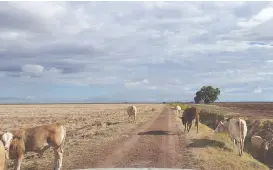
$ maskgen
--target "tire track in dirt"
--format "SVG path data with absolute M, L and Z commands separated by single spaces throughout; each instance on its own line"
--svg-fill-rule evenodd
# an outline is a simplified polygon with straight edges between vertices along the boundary
M 150 126 L 146 125 L 144 128 L 142 125 L 141 129 L 137 129 L 134 133 L 131 138 L 122 143 L 117 147 L 115 148 L 113 153 L 97 164 L 97 168 L 108 168 L 112 167 L 125 168 L 123 167 L 142 168 L 152 167 L 159 168 L 190 168 L 194 167 L 194 165 L 190 153 L 186 147 L 187 141 L 183 133 L 180 132 L 179 125 L 175 118 L 175 113 L 166 107 L 161 114 L 154 120 L 150 122 Z

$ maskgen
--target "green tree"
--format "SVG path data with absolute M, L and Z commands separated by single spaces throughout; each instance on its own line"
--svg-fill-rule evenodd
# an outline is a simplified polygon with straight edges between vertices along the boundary
M 219 95 L 220 95 L 220 89 L 218 88 L 214 88 L 211 86 L 203 86 L 200 90 L 196 92 L 196 96 L 194 98 L 195 103 L 200 103 L 198 102 L 202 101 L 207 104 L 210 103 L 211 103 L 217 100 Z

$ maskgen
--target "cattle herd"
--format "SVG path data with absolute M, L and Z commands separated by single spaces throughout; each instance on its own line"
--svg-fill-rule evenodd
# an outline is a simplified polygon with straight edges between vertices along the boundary
M 52 147 L 54 151 L 54 155 L 53 170 L 60 170 L 62 166 L 63 158 L 64 146 L 66 135 L 66 129 L 64 125 L 59 123 L 50 124 L 33 127 L 24 129 L 10 130 L 0 134 L 0 170 L 4 169 L 6 159 L 11 159 L 15 160 L 14 167 L 15 170 L 20 170 L 21 164 L 23 159 L 24 153 L 29 152 L 35 152 L 39 154 L 39 157 L 42 157 L 43 153 L 48 149 Z M 247 132 L 247 128 L 246 121 L 240 118 L 235 118 L 231 119 L 227 119 L 223 121 L 216 122 L 217 126 L 213 133 L 219 133 L 223 132 L 229 134 L 233 142 L 233 150 L 235 143 L 238 147 L 239 151 L 239 155 L 242 156 L 243 154 L 244 143 Z M 195 122 L 195 126 L 197 126 L 197 134 L 199 130 L 198 123 L 199 125 L 199 118 L 200 110 L 195 107 L 191 107 L 184 110 L 183 109 L 182 117 L 179 117 L 185 127 L 184 132 L 189 132 L 191 128 L 193 120 Z M 269 144 L 259 136 L 252 136 L 251 141 L 252 145 L 256 148 L 262 148 L 266 153 Z M 136 120 L 137 110 L 136 106 L 132 105 L 127 108 L 127 112 L 130 119 L 131 115 L 135 124 L 136 124 Z M 175 110 L 180 114 L 182 111 L 180 106 L 176 106 Z
M 224 121 L 220 121 L 216 120 L 216 125 L 217 125 L 214 131 L 215 134 L 220 133 L 226 133 L 230 136 L 233 143 L 233 149 L 234 151 L 234 146 L 237 145 L 239 152 L 239 156 L 243 156 L 243 152 L 245 140 L 247 133 L 247 126 L 246 121 L 240 118 L 233 118 L 229 119 L 225 119 Z M 198 134 L 199 129 L 198 125 L 199 121 L 200 110 L 198 108 L 194 107 L 189 107 L 191 108 L 186 108 L 183 112 L 182 117 L 178 117 L 181 119 L 182 123 L 185 127 L 184 131 L 188 133 L 191 128 L 193 119 L 194 121 L 195 119 L 195 126 L 197 126 L 197 132 Z M 261 136 L 253 135 L 251 138 L 251 142 L 252 148 L 258 149 L 263 151 L 263 153 L 264 159 L 269 148 L 269 144 L 268 142 L 261 138 Z M 182 111 L 180 106 L 176 106 L 175 110 L 176 109 L 178 113 Z

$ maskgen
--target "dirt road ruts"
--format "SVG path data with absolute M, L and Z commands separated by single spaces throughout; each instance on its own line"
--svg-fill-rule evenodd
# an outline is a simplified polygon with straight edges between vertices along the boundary
M 97 163 L 96 167 L 101 168 L 108 168 L 112 167 L 121 168 L 125 167 L 140 168 L 154 167 L 157 168 L 194 168 L 194 162 L 187 147 L 187 142 L 184 133 L 179 129 L 180 123 L 175 120 L 175 113 L 171 110 L 169 108 L 165 108 L 162 113 L 146 124 L 140 127 L 133 132 L 132 136 L 119 144 L 112 151 L 108 151 L 109 155 L 105 157 L 102 156 L 98 163 Z

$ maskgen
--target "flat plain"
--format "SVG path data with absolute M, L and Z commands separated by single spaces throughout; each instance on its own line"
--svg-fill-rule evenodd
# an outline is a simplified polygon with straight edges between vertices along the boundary
M 65 151 L 64 156 L 63 169 L 70 169 L 94 166 L 93 162 L 99 148 L 103 145 L 122 137 L 126 137 L 131 130 L 147 121 L 157 113 L 161 112 L 164 106 L 163 104 L 135 104 L 138 110 L 137 125 L 130 121 L 134 120 L 129 118 L 126 111 L 129 104 L 40 104 L 42 105 L 37 104 L 33 105 L 0 105 L 0 117 L 2 121 L 1 124 L 0 131 L 32 127 L 38 125 L 53 123 L 58 122 L 63 123 L 66 127 L 67 131 L 67 135 L 65 143 Z M 27 153 L 22 164 L 22 169 L 33 169 L 46 170 L 51 169 L 53 158 L 53 150 L 51 149 L 46 151 L 43 158 L 38 158 L 36 153 Z M 12 161 L 8 159 L 7 169 L 12 169 Z M 83 163 L 79 160 L 87 160 Z
M 63 166 L 62 170 L 66 170 L 86 168 L 123 167 L 192 168 L 202 169 L 206 170 L 222 169 L 268 169 L 248 155 L 241 159 L 231 148 L 230 142 L 225 143 L 227 138 L 220 135 L 214 135 L 213 130 L 201 124 L 200 133 L 196 135 L 196 127 L 193 127 L 189 134 L 184 133 L 179 115 L 166 104 L 133 104 L 138 108 L 137 120 L 137 124 L 134 124 L 127 114 L 126 109 L 130 104 L 38 104 L 36 105 L 0 105 L 0 117 L 2 121 L 0 131 L 30 127 L 57 122 L 62 123 L 66 126 L 67 132 L 65 147 Z M 272 117 L 273 103 L 215 103 L 216 106 L 206 105 L 202 105 L 202 107 L 209 107 L 215 110 L 221 110 L 227 112 L 234 112 L 257 118 L 268 118 Z M 52 168 L 53 154 L 52 148 L 46 152 L 42 158 L 38 158 L 36 153 L 30 153 L 26 154 L 22 164 L 22 170 L 47 170 Z M 8 159 L 6 169 L 11 170 L 13 162 Z M 221 160 L 226 160 L 227 156 L 232 158 L 224 164 Z

